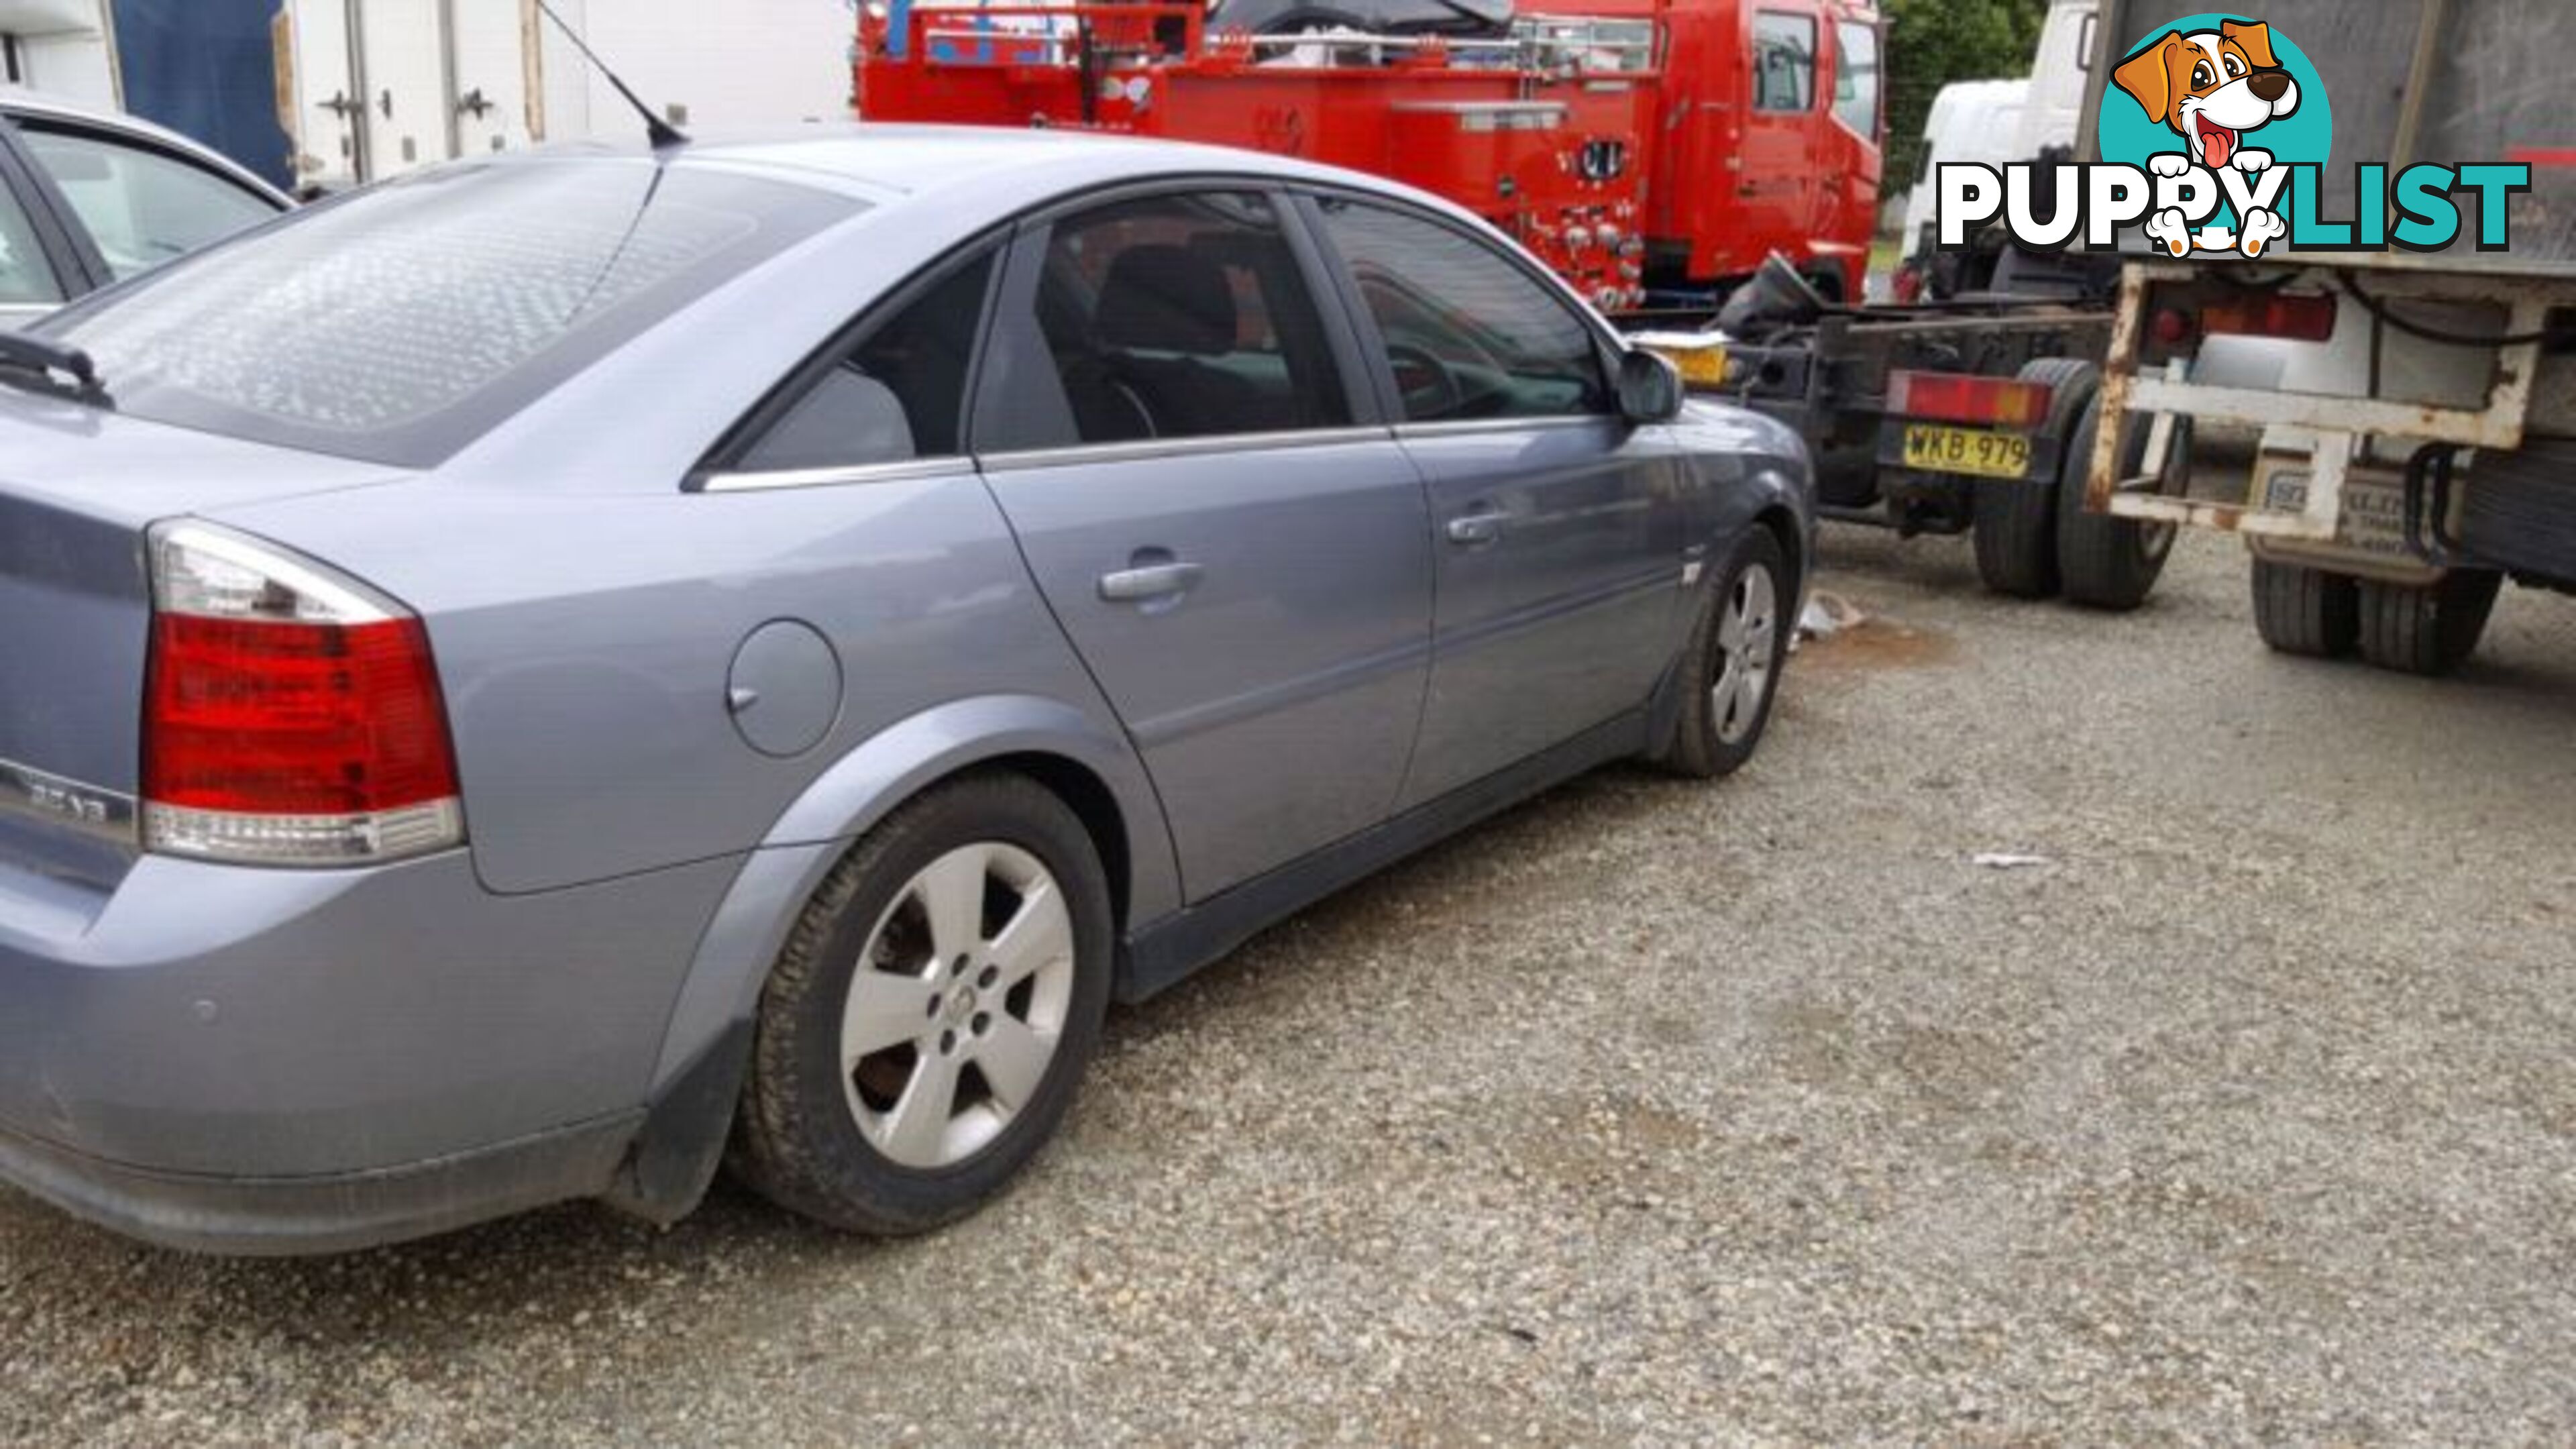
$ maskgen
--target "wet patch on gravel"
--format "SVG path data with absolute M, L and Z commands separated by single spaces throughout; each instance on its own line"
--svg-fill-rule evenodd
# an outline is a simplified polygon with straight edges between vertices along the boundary
M 1796 663 L 1800 669 L 1829 672 L 1934 667 L 1951 662 L 1957 654 L 1957 641 L 1940 631 L 1873 616 L 1823 637 L 1804 642 Z

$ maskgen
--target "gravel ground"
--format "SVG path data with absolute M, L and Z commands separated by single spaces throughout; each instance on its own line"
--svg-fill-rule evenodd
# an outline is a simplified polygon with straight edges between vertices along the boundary
M 2447 686 L 2267 656 L 2250 632 L 2236 545 L 2188 538 L 2154 606 L 2124 619 L 1983 598 L 1961 545 L 1832 533 L 1827 582 L 1873 621 L 1800 657 L 1765 753 L 1745 776 L 1713 789 L 1613 771 L 1564 789 L 1280 928 L 1165 1000 L 1120 1015 L 1066 1140 L 996 1209 L 931 1240 L 879 1245 L 811 1232 L 729 1189 L 668 1234 L 575 1206 L 404 1249 L 312 1263 L 209 1262 L 132 1248 L 13 1197 L 0 1202 L 0 1438 L 54 1442 L 1332 1441 L 2395 1439 L 2568 1442 L 2576 1426 L 2576 1076 L 2568 937 L 2576 883 L 2576 613 L 2509 593 L 2480 664 Z M 1977 867 L 1988 850 L 2044 857 L 2024 870 Z

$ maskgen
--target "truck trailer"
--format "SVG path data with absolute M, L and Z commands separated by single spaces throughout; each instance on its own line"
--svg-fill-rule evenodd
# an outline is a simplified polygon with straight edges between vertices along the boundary
M 2087 469 L 2087 510 L 2153 527 L 2187 526 L 2239 532 L 2249 543 L 2255 625 L 2271 648 L 2427 675 L 2452 671 L 2472 654 L 2503 582 L 2576 593 L 2576 95 L 2563 69 L 2576 47 L 2576 8 L 2561 0 L 2273 0 L 2260 17 L 2303 50 L 2332 104 L 2333 160 L 2320 173 L 2320 213 L 2396 243 L 2371 251 L 2272 250 L 2259 257 L 2131 253 L 2121 275 L 2101 388 L 2107 409 L 2261 427 L 2261 447 L 2242 487 L 2184 496 L 2139 477 L 2102 435 Z M 2465 236 L 2441 250 L 2406 250 L 2403 221 L 2434 201 L 2393 184 L 2417 164 L 2528 166 L 2530 186 L 2502 199 L 2510 243 L 2484 248 Z M 2081 135 L 2091 161 L 2102 108 L 2131 102 L 2105 79 L 2137 48 L 2194 10 L 2171 0 L 2104 0 Z M 2272 337 L 2290 356 L 2277 390 L 2222 386 L 2194 378 L 2213 320 Z

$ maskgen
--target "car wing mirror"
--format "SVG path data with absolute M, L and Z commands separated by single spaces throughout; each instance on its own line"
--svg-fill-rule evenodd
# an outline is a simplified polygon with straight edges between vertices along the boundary
M 1685 389 L 1678 369 L 1666 358 L 1643 349 L 1631 348 L 1621 353 L 1616 390 L 1621 414 L 1632 424 L 1644 425 L 1670 421 L 1681 413 Z

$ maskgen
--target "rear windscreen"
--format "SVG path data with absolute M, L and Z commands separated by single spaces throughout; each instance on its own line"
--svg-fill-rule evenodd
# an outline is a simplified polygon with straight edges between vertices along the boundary
M 376 187 L 173 266 L 58 315 L 40 330 L 90 353 L 119 412 L 174 425 L 406 467 L 432 467 L 571 376 L 730 278 L 863 209 L 867 203 L 811 188 L 632 158 L 589 158 L 444 169 Z

